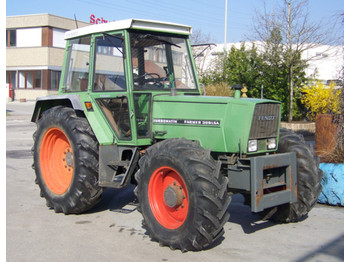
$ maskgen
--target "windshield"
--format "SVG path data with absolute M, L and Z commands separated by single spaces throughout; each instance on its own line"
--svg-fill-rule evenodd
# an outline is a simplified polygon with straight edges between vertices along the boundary
M 188 51 L 186 42 L 186 38 L 170 36 L 159 34 L 139 33 L 130 33 L 132 59 L 133 73 L 134 89 L 168 89 L 172 88 L 181 89 L 195 89 L 197 88 L 191 61 Z

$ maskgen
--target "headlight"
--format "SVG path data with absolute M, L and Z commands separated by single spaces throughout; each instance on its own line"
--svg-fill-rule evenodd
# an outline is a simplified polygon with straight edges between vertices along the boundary
M 258 145 L 257 140 L 249 140 L 248 143 L 248 152 L 253 152 L 257 151 L 258 147 Z
M 276 142 L 276 138 L 269 138 L 271 139 L 267 139 L 267 148 L 270 149 L 275 149 L 277 145 Z

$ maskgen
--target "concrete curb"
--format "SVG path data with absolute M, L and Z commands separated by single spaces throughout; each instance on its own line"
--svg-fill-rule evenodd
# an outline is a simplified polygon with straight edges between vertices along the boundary
M 327 204 L 331 205 L 344 206 L 344 164 L 325 163 L 321 163 L 320 168 L 324 174 L 321 184 L 322 184 L 323 189 L 317 201 L 322 204 Z

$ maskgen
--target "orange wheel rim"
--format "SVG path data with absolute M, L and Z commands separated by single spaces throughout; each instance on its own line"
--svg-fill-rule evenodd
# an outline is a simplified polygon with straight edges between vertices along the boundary
M 183 225 L 187 217 L 189 208 L 189 196 L 186 185 L 181 176 L 175 169 L 167 166 L 163 166 L 154 171 L 150 179 L 148 190 L 148 196 L 151 209 L 158 222 L 164 227 L 168 229 L 176 229 Z
M 74 163 L 73 152 L 69 141 L 63 131 L 58 128 L 50 128 L 44 135 L 41 146 L 40 155 L 40 162 L 41 172 L 44 180 L 47 186 L 53 193 L 57 194 L 61 194 L 65 193 L 68 189 L 72 181 L 74 169 Z

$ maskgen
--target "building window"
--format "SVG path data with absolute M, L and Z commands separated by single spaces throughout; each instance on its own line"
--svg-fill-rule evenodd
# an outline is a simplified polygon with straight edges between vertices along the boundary
M 52 28 L 52 46 L 54 47 L 65 48 L 66 44 L 66 40 L 64 39 L 64 35 L 67 30 L 64 30 L 56 28 Z
M 35 71 L 35 75 L 34 84 L 35 82 L 34 88 L 41 88 L 41 71 Z
M 13 89 L 16 85 L 16 71 L 6 71 L 6 82 L 7 84 L 11 84 L 11 85 Z
M 27 28 L 11 29 L 7 29 L 6 32 L 6 46 L 9 47 L 27 47 L 42 46 L 42 31 L 41 27 L 37 27 L 39 28 Z
M 8 29 L 10 30 L 6 30 L 6 46 L 8 47 L 12 46 L 16 46 L 16 29 Z
M 59 71 L 51 71 L 51 88 L 52 90 L 56 90 L 59 89 L 59 85 L 61 72 Z
M 37 70 L 35 71 L 19 71 L 18 80 L 18 88 L 32 89 L 33 88 L 41 88 L 41 71 Z
M 16 30 L 16 47 L 38 47 L 42 46 L 42 31 L 41 27 L 38 27 L 34 28 L 20 28 Z

